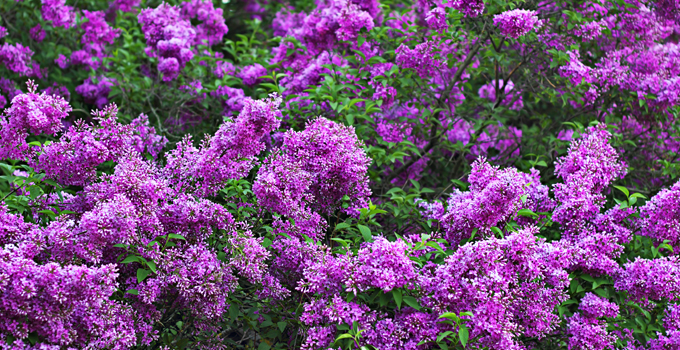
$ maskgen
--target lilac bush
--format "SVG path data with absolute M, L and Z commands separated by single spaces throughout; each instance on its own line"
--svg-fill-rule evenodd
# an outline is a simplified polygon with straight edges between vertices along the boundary
M 680 348 L 680 120 L 680 4 L 670 0 L 447 1 L 311 0 L 277 1 L 149 0 L 7 0 L 0 7 L 0 349 L 42 350 L 73 349 L 324 349 L 655 350 Z

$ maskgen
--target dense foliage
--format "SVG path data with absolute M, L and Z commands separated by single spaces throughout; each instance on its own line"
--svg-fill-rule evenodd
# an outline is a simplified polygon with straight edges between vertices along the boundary
M 680 2 L 676 0 L 381 0 L 214 1 L 208 0 L 0 0 L 0 348 L 25 350 L 92 349 L 567 349 L 680 349 L 680 216 Z

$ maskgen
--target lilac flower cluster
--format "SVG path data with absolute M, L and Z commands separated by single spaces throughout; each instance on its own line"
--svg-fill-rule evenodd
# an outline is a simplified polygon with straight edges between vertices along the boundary
M 101 54 L 106 44 L 112 44 L 116 38 L 120 35 L 121 29 L 112 29 L 105 20 L 105 14 L 101 11 L 97 11 L 91 12 L 86 10 L 82 12 L 84 17 L 87 18 L 87 22 L 81 24 L 80 28 L 84 31 L 83 35 L 81 39 L 82 43 L 89 47 L 89 49 L 97 53 Z
M 471 311 L 473 315 L 471 337 L 479 337 L 480 345 L 495 349 L 508 349 L 521 348 L 514 336 L 521 334 L 531 337 L 550 334 L 559 325 L 559 317 L 550 311 L 568 298 L 564 289 L 569 283 L 568 273 L 564 270 L 569 261 L 567 252 L 536 238 L 537 228 L 530 227 L 500 239 L 492 238 L 488 240 L 462 246 L 441 265 L 423 277 L 422 283 L 431 296 L 423 299 L 423 303 L 437 310 L 448 310 L 456 312 Z
M 101 77 L 95 78 L 89 77 L 80 85 L 75 88 L 75 91 L 81 95 L 86 102 L 94 105 L 101 109 L 108 103 L 108 99 L 111 89 L 114 85 L 114 81 L 105 77 Z M 72 57 L 72 63 L 74 64 Z
M 0 206 L 0 222 L 3 228 L 1 240 L 5 248 L 0 251 L 0 278 L 2 319 L 0 331 L 13 336 L 17 339 L 26 339 L 29 333 L 35 332 L 50 343 L 103 348 L 112 346 L 122 348 L 133 346 L 136 341 L 135 331 L 127 326 L 133 322 L 136 313 L 119 303 L 108 298 L 116 289 L 117 268 L 113 264 L 91 267 L 69 264 L 63 265 L 56 261 L 39 263 L 42 255 L 50 250 L 56 252 L 58 246 L 54 242 L 46 246 L 48 238 L 55 239 L 59 237 L 54 234 L 59 222 L 44 229 L 23 223 L 22 217 L 9 214 L 6 207 Z
M 437 69 L 441 66 L 441 62 L 434 58 L 434 54 L 433 50 L 435 46 L 433 42 L 429 41 L 417 45 L 412 49 L 403 44 L 395 51 L 397 55 L 396 60 L 397 64 L 402 68 L 411 68 L 416 70 L 421 77 L 427 77 L 435 75 Z
M 655 239 L 660 243 L 666 240 L 674 247 L 680 246 L 680 181 L 670 188 L 662 190 L 640 209 L 640 220 L 638 221 L 639 229 L 641 234 Z
M 42 5 L 41 10 L 43 21 L 51 21 L 51 24 L 55 27 L 61 27 L 68 28 L 74 26 L 76 19 L 76 15 L 73 7 L 65 5 L 66 0 L 42 0 Z
M 489 164 L 483 158 L 473 164 L 472 172 L 469 177 L 470 188 L 468 192 L 455 191 L 449 198 L 446 210 L 441 216 L 433 217 L 442 223 L 446 239 L 451 242 L 457 242 L 463 239 L 469 238 L 475 230 L 479 236 L 488 236 L 493 234 L 491 228 L 495 226 L 503 227 L 505 223 L 514 217 L 520 209 L 538 210 L 549 209 L 551 205 L 548 195 L 547 187 L 540 184 L 537 171 L 531 174 L 523 174 L 512 168 L 500 169 Z
M 606 125 L 600 124 L 599 126 L 590 128 L 583 138 L 572 143 L 567 156 L 557 161 L 555 171 L 556 175 L 564 179 L 564 183 L 554 185 L 555 198 L 561 203 L 554 213 L 553 220 L 566 226 L 568 232 L 576 232 L 586 226 L 586 221 L 594 217 L 602 207 L 604 199 L 602 191 L 617 178 L 625 176 L 626 170 L 625 163 L 619 161 L 619 154 L 609 143 L 611 135 L 606 129 Z
M 536 29 L 541 26 L 541 21 L 539 20 L 535 11 L 517 9 L 509 11 L 494 16 L 494 24 L 499 27 L 501 34 L 514 38 L 517 38 L 525 35 L 532 30 Z
M 259 171 L 253 190 L 260 204 L 273 211 L 292 218 L 296 220 L 318 222 L 318 213 L 330 213 L 339 207 L 344 196 L 348 196 L 353 206 L 347 209 L 349 213 L 355 213 L 358 208 L 366 207 L 366 198 L 371 194 L 365 173 L 370 162 L 361 148 L 362 144 L 356 136 L 352 127 L 346 127 L 321 117 L 308 123 L 306 129 L 300 132 L 288 131 L 284 136 L 282 146 L 266 159 Z
M 246 175 L 255 164 L 255 156 L 265 149 L 264 138 L 268 137 L 270 133 L 278 127 L 281 114 L 278 108 L 281 101 L 276 95 L 272 95 L 270 99 L 263 101 L 248 99 L 244 100 L 243 109 L 233 122 L 224 123 L 213 137 L 206 137 L 200 148 L 192 147 L 190 137 L 183 140 L 168 156 L 168 172 L 178 186 L 207 196 L 212 195 L 221 189 L 227 180 L 240 178 Z
M 194 54 L 191 49 L 191 45 L 196 36 L 196 33 L 188 19 L 184 19 L 180 17 L 180 9 L 176 7 L 164 3 L 154 9 L 145 9 L 140 12 L 139 19 L 148 45 L 147 54 L 152 55 L 157 55 L 159 58 L 158 69 L 163 75 L 163 80 L 166 81 L 174 80 L 189 60 L 193 58 Z
M 33 55 L 33 51 L 28 47 L 26 47 L 19 43 L 12 45 L 6 42 L 0 47 L 0 64 L 4 65 L 9 70 L 24 76 L 29 75 L 32 71 L 32 63 L 31 58 Z
M 649 260 L 639 258 L 632 262 L 626 264 L 623 272 L 616 278 L 615 287 L 620 290 L 625 290 L 631 299 L 638 300 L 648 299 L 659 300 L 663 299 L 676 300 L 680 297 L 680 279 L 677 277 L 680 272 L 680 263 L 676 256 L 659 259 Z
M 184 3 L 181 9 L 164 3 L 154 9 L 147 8 L 142 10 L 138 17 L 148 45 L 146 50 L 148 55 L 159 58 L 158 69 L 163 75 L 163 81 L 173 81 L 185 66 L 195 55 L 194 45 L 206 45 L 210 46 L 221 42 L 228 29 L 224 22 L 221 9 L 214 9 L 212 2 L 204 0 L 195 0 Z M 202 23 L 194 27 L 191 23 L 194 18 Z
M 500 102 L 500 105 L 507 106 L 513 110 L 520 110 L 523 106 L 522 96 L 514 90 L 515 86 L 513 82 L 511 81 L 504 82 L 502 79 L 496 82 L 491 82 L 482 86 L 478 91 L 478 93 L 481 98 L 485 98 L 497 104 Z M 498 86 L 498 90 L 503 89 L 501 96 L 502 100 L 498 102 L 498 98 L 496 95 L 497 86 Z
M 70 105 L 61 97 L 48 95 L 44 93 L 40 94 L 35 93 L 37 87 L 32 81 L 28 81 L 28 94 L 21 94 L 13 98 L 11 106 L 5 110 L 4 114 L 0 119 L 0 144 L 2 148 L 0 158 L 24 159 L 30 148 L 26 141 L 28 133 L 53 135 L 62 129 L 62 119 L 66 118 L 71 109 Z

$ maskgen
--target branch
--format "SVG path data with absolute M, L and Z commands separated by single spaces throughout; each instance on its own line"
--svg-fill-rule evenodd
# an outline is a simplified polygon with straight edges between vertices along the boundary
M 431 130 L 430 136 L 430 140 L 423 150 L 423 152 L 418 156 L 411 154 L 411 159 L 400 167 L 393 171 L 387 178 L 387 183 L 391 182 L 391 181 L 406 170 L 412 165 L 421 159 L 426 154 L 438 144 L 441 137 L 444 133 L 443 131 L 437 135 L 438 124 L 434 123 L 434 125 Z M 471 63 L 482 46 L 482 42 L 486 41 L 488 36 L 483 39 L 481 39 L 475 44 L 462 64 L 455 73 L 449 85 L 445 91 L 437 101 L 437 104 L 441 106 L 446 97 L 450 96 L 454 86 L 459 82 L 464 72 Z M 433 118 L 438 118 L 440 112 L 436 112 L 433 116 Z
M 434 124 L 431 130 L 430 135 L 430 140 L 427 145 L 423 149 L 423 151 L 420 155 L 416 156 L 412 154 L 411 159 L 404 164 L 400 167 L 391 173 L 387 180 L 387 183 L 391 182 L 395 178 L 402 173 L 412 165 L 418 161 L 434 147 L 438 142 L 443 132 L 436 135 L 438 128 L 438 123 L 432 123 Z M 436 112 L 433 117 L 437 118 L 440 112 Z

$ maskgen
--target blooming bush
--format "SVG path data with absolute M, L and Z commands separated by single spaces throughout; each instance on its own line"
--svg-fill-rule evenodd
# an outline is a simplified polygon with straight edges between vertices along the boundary
M 0 8 L 0 349 L 43 350 L 74 349 L 374 349 L 605 350 L 680 349 L 680 204 L 680 3 L 671 0 L 443 1 L 315 0 L 270 1 L 154 0 L 4 0 Z

